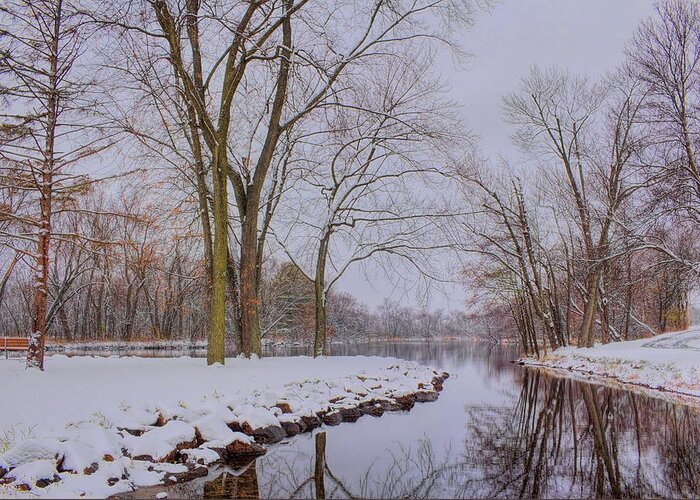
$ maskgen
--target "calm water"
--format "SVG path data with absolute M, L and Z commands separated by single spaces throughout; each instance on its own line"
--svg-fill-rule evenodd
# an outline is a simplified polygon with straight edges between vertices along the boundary
M 208 477 L 170 489 L 170 497 L 312 498 L 317 497 L 425 498 L 604 497 L 700 497 L 700 413 L 695 409 L 625 391 L 554 377 L 509 363 L 518 355 L 514 349 L 483 344 L 458 342 L 433 344 L 397 344 L 333 346 L 333 355 L 370 355 L 393 356 L 437 366 L 451 373 L 437 402 L 416 405 L 409 413 L 388 413 L 379 418 L 365 416 L 355 423 L 319 429 L 313 434 L 304 434 L 270 447 L 268 453 L 244 470 L 212 469 Z M 317 433 L 325 432 L 325 453 L 316 452 Z M 280 350 L 270 354 L 287 355 L 296 353 Z

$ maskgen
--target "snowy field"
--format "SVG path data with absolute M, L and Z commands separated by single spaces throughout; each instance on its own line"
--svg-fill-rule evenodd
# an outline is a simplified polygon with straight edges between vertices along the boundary
M 140 487 L 178 479 L 176 475 L 221 458 L 215 451 L 252 443 L 253 430 L 264 429 L 280 430 L 305 418 L 356 411 L 357 406 L 397 401 L 422 392 L 427 402 L 438 395 L 432 383 L 440 373 L 422 365 L 390 358 L 367 357 L 228 359 L 225 366 L 207 367 L 205 359 L 183 358 L 105 358 L 52 356 L 47 359 L 45 372 L 26 371 L 21 360 L 0 360 L 0 379 L 3 383 L 2 408 L 0 414 L 0 496 L 103 497 Z
M 521 360 L 525 365 L 542 366 L 612 379 L 624 383 L 687 396 L 700 397 L 700 327 L 694 327 L 689 330 L 664 334 L 652 338 L 622 342 L 615 342 L 604 345 L 599 344 L 592 348 L 563 347 L 549 353 L 540 359 L 525 358 Z

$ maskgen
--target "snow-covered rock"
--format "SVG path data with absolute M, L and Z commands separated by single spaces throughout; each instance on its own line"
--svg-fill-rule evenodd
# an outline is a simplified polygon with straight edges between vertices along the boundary
M 116 458 L 121 455 L 121 445 L 119 437 L 113 430 L 109 430 L 94 424 L 84 424 L 77 428 L 73 438 L 83 443 L 87 443 L 100 455 L 100 459 L 109 458 Z
M 54 464 L 62 458 L 62 444 L 58 439 L 52 438 L 45 438 L 41 439 L 28 439 L 20 441 L 13 447 L 0 456 L 0 468 L 8 470 L 30 463 L 37 461 L 46 460 L 53 461 Z
M 184 422 L 176 420 L 168 421 L 163 427 L 153 428 L 140 436 L 124 435 L 123 443 L 130 456 L 137 459 L 141 458 L 162 461 L 173 459 L 175 454 L 180 450 L 186 448 L 191 448 L 196 446 L 195 430 L 193 426 Z
M 44 487 L 50 482 L 59 481 L 58 472 L 56 469 L 56 460 L 43 459 L 25 463 L 15 468 L 6 474 L 4 481 L 11 480 L 14 482 L 14 486 L 26 485 L 32 488 L 36 486 Z
M 273 412 L 264 407 L 257 407 L 249 404 L 245 404 L 234 408 L 233 410 L 236 415 L 236 420 L 242 427 L 245 423 L 253 429 L 263 428 L 271 426 L 279 426 L 280 424 L 278 419 Z
M 240 432 L 235 432 L 230 429 L 224 420 L 220 418 L 217 414 L 210 414 L 195 421 L 191 424 L 196 430 L 200 438 L 211 448 L 224 448 L 234 441 L 237 440 L 247 443 L 252 442 L 252 438 L 249 436 Z
M 187 463 L 205 465 L 209 465 L 219 461 L 221 459 L 221 455 L 216 451 L 210 448 L 203 446 L 198 448 L 188 449 L 183 451 L 183 455 L 185 455 Z
M 61 470 L 76 473 L 84 473 L 89 474 L 93 472 L 97 465 L 103 458 L 103 454 L 91 446 L 83 442 L 77 441 L 67 441 L 62 444 L 63 460 L 61 464 Z

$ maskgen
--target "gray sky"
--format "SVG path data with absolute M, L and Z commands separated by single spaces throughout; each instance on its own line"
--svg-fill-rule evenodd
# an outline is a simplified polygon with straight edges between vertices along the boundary
M 464 47 L 473 57 L 466 68 L 457 66 L 448 54 L 440 54 L 436 67 L 451 89 L 451 96 L 460 105 L 465 124 L 478 136 L 481 150 L 489 156 L 503 155 L 511 157 L 516 154 L 510 140 L 511 127 L 502 120 L 500 105 L 502 96 L 517 89 L 521 78 L 527 74 L 532 64 L 543 67 L 558 66 L 595 78 L 616 67 L 623 60 L 623 48 L 634 32 L 639 22 L 653 13 L 654 2 L 650 0 L 502 0 L 488 12 L 480 13 L 472 30 L 461 37 Z M 359 270 L 350 270 L 340 284 L 340 288 L 352 293 L 360 300 L 372 306 L 379 304 L 389 295 L 395 300 L 415 302 L 414 298 L 378 282 L 373 288 Z M 455 309 L 460 307 L 464 294 L 456 289 L 450 298 L 437 293 L 431 295 L 431 306 Z

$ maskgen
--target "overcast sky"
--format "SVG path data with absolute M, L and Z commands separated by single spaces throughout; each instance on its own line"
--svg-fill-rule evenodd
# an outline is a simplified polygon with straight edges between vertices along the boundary
M 466 126 L 478 135 L 481 150 L 489 156 L 504 155 L 512 158 L 516 152 L 510 142 L 510 126 L 503 121 L 500 111 L 501 96 L 517 89 L 521 78 L 526 75 L 533 64 L 543 67 L 558 66 L 595 78 L 614 68 L 622 61 L 624 45 L 631 37 L 640 21 L 653 13 L 654 2 L 650 0 L 502 0 L 489 11 L 480 13 L 472 30 L 460 36 L 464 47 L 473 57 L 466 68 L 457 66 L 448 54 L 440 54 L 436 63 L 437 69 L 449 86 L 452 97 L 459 105 Z M 415 302 L 414 294 L 394 289 L 382 280 L 371 286 L 360 271 L 349 271 L 340 287 L 371 306 L 379 304 L 387 295 L 396 300 Z M 455 309 L 461 306 L 464 296 L 458 289 L 448 297 L 435 293 L 431 295 L 431 307 Z

